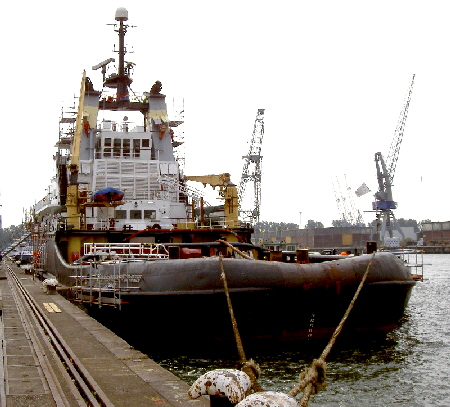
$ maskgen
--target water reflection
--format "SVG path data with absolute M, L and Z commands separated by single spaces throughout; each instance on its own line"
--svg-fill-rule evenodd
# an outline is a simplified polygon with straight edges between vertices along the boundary
M 450 255 L 426 255 L 424 261 L 430 265 L 425 270 L 425 281 L 417 284 L 413 291 L 406 313 L 399 326 L 388 334 L 381 337 L 362 338 L 353 341 L 339 340 L 327 359 L 327 388 L 313 396 L 309 405 L 332 406 L 359 406 L 363 405 L 380 406 L 398 405 L 403 406 L 450 406 L 450 367 L 449 363 L 450 347 L 450 284 L 448 277 L 450 266 Z M 290 349 L 268 348 L 261 350 L 246 349 L 247 357 L 252 358 L 260 365 L 262 373 L 259 382 L 265 390 L 288 392 L 297 382 L 299 373 L 321 354 L 325 343 L 306 343 Z M 230 352 L 229 357 L 201 359 L 191 355 L 166 358 L 153 354 L 153 358 L 190 384 L 202 374 L 215 368 L 236 367 L 237 353 Z
M 309 405 L 332 406 L 389 406 L 394 404 L 401 406 L 450 406 L 450 366 L 449 362 L 450 348 L 450 281 L 448 277 L 450 266 L 450 255 L 425 255 L 425 262 L 432 265 L 425 268 L 425 280 L 414 287 L 407 310 L 399 326 L 387 335 L 363 337 L 352 340 L 340 337 L 327 359 L 326 388 L 311 398 Z M 259 382 L 265 390 L 287 392 L 297 383 L 299 374 L 310 365 L 313 359 L 319 357 L 327 343 L 312 341 L 288 346 L 268 345 L 261 348 L 245 347 L 247 357 L 252 358 L 259 364 L 262 373 Z M 234 345 L 226 350 L 221 347 L 216 355 L 213 348 L 206 354 L 209 344 L 204 344 L 201 353 L 171 349 L 169 353 L 161 353 L 160 348 L 148 347 L 147 340 L 152 333 L 146 333 L 146 324 L 141 323 L 142 328 L 137 339 L 127 337 L 127 332 L 117 332 L 128 342 L 190 384 L 207 371 L 218 368 L 238 368 L 238 354 Z

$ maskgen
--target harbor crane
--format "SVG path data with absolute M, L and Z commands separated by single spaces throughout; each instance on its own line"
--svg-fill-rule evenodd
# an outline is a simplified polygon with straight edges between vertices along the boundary
M 338 177 L 333 180 L 333 187 L 336 201 L 339 213 L 341 217 L 342 226 L 357 226 L 359 227 L 364 226 L 364 221 L 360 212 L 356 207 L 351 191 L 351 188 L 348 186 L 346 174 L 344 174 L 345 184 L 345 193 L 342 192 L 340 184 Z
M 393 201 L 392 189 L 395 172 L 404 131 L 406 121 L 411 98 L 415 75 L 413 75 L 412 79 L 405 101 L 404 107 L 400 114 L 397 125 L 386 162 L 380 152 L 375 153 L 375 159 L 378 183 L 378 191 L 374 194 L 375 200 L 372 204 L 372 208 L 376 213 L 376 232 L 380 231 L 380 242 L 384 244 L 387 231 L 391 239 L 393 236 L 393 231 L 397 230 L 404 240 L 404 235 L 394 215 L 393 210 L 397 208 L 397 202 Z
M 255 223 L 259 222 L 260 215 L 261 195 L 261 165 L 262 161 L 261 150 L 264 133 L 264 115 L 265 109 L 258 109 L 254 124 L 254 128 L 251 140 L 248 154 L 242 157 L 244 161 L 243 169 L 238 190 L 238 194 L 240 210 L 240 214 L 250 218 Z M 244 201 L 247 183 L 253 180 L 253 208 L 250 210 L 244 210 Z

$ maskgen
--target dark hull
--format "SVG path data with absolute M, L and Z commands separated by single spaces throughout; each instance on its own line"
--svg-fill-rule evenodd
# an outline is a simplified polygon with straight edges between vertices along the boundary
M 344 314 L 373 255 L 366 255 L 347 259 L 314 264 L 301 264 L 225 258 L 223 262 L 233 308 L 240 334 L 244 341 L 258 340 L 281 341 L 329 338 Z M 98 296 L 86 286 L 83 295 L 92 302 L 91 312 L 115 323 L 118 328 L 139 333 L 140 338 L 148 343 L 180 346 L 182 337 L 182 344 L 234 341 L 233 332 L 223 284 L 221 279 L 219 257 L 149 261 L 121 264 L 121 273 L 140 277 L 135 279 L 135 283 L 115 294 L 121 301 L 121 307 L 97 307 L 94 303 L 98 300 Z M 376 253 L 366 282 L 345 327 L 346 335 L 361 332 L 388 331 L 394 328 L 403 315 L 415 282 L 401 260 L 389 253 Z M 56 275 L 59 282 L 68 285 L 74 285 L 74 267 L 62 263 L 60 256 L 54 256 Z M 117 265 L 99 265 L 95 272 L 105 275 L 117 273 Z M 106 300 L 109 294 L 103 291 L 101 297 Z
M 239 332 L 244 344 L 259 342 L 267 344 L 272 343 L 324 339 L 329 339 L 345 312 L 354 293 L 353 289 L 346 289 L 337 294 L 331 290 L 313 290 L 306 292 L 300 289 L 270 289 L 266 290 L 233 291 L 230 295 Z M 234 344 L 234 337 L 230 315 L 224 292 L 211 293 L 151 295 L 128 297 L 132 305 L 119 311 L 111 309 L 94 310 L 104 313 L 105 317 L 111 317 L 114 326 L 125 331 L 135 331 L 144 343 L 160 346 L 183 347 L 207 347 L 213 344 Z M 381 285 L 369 285 L 364 288 L 345 326 L 344 335 L 349 336 L 377 332 L 387 332 L 395 328 L 402 316 L 413 284 L 397 283 Z

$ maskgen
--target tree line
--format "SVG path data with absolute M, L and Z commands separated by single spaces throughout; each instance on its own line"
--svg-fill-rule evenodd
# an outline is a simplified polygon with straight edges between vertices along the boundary
M 13 225 L 7 228 L 1 228 L 0 231 L 0 250 L 2 251 L 11 245 L 15 239 L 19 239 L 20 238 L 24 235 L 25 231 L 25 225 L 21 224 L 22 225 L 15 226 Z
M 295 223 L 274 222 L 266 221 L 260 221 L 255 224 L 254 228 L 256 233 L 262 233 L 266 231 L 275 231 L 286 230 L 299 229 L 299 225 Z M 415 233 L 419 233 L 422 229 L 421 227 L 422 223 L 427 223 L 431 222 L 429 219 L 423 220 L 419 222 L 413 219 L 409 219 L 399 218 L 398 220 L 399 226 L 404 227 L 413 227 Z M 308 220 L 304 227 L 306 229 L 311 229 L 324 228 L 324 224 L 321 222 L 313 220 Z M 337 227 L 356 226 L 354 225 L 350 225 L 346 222 L 341 220 L 332 220 L 332 227 Z M 364 226 L 371 227 L 375 226 L 376 220 L 374 220 L 366 225 L 361 225 Z

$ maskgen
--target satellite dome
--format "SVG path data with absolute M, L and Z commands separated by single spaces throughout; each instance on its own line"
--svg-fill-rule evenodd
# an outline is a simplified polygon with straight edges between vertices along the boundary
M 123 7 L 118 7 L 115 14 L 115 20 L 120 21 L 127 21 L 128 19 L 128 11 Z

